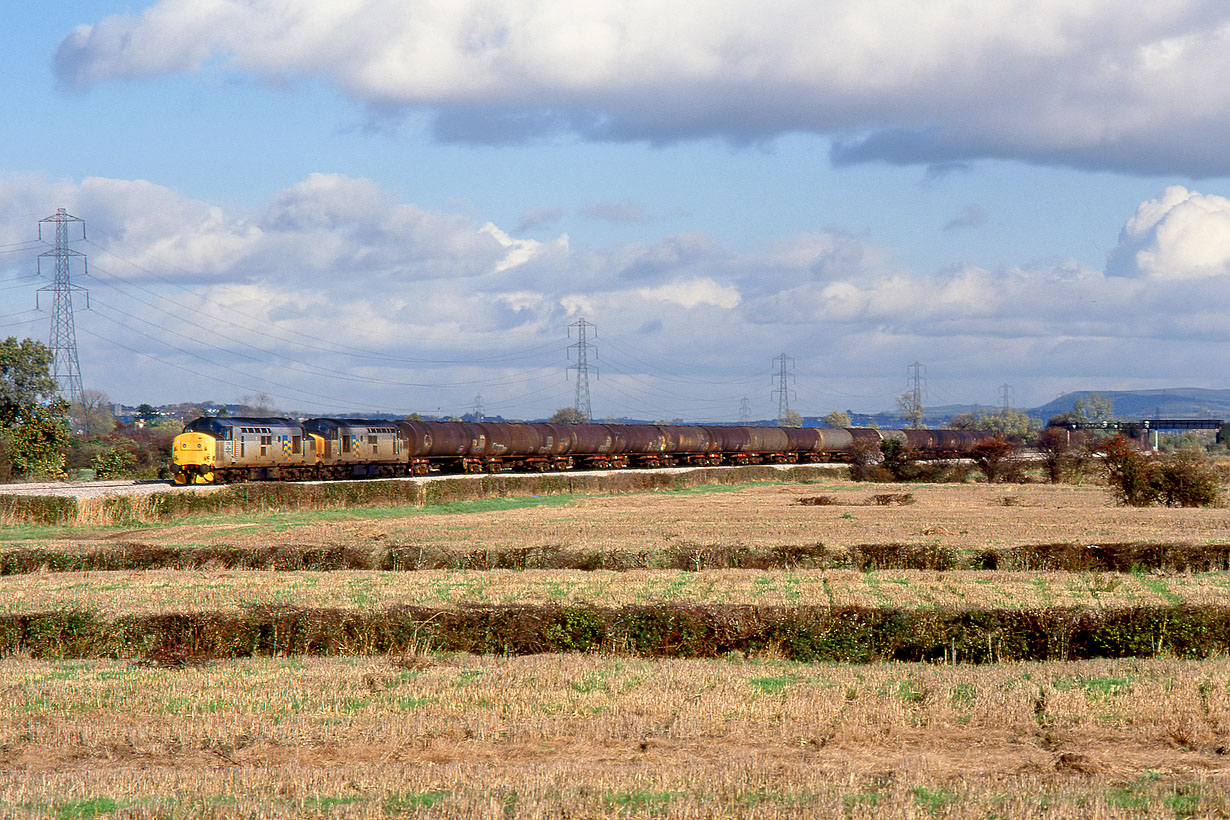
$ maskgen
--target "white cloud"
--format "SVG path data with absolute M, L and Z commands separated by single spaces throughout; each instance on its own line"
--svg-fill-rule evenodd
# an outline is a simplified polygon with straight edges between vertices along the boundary
M 618 412 L 628 390 L 644 395 L 622 409 L 653 417 L 734 418 L 741 394 L 767 392 L 769 360 L 784 351 L 796 358 L 804 410 L 882 409 L 899 393 L 904 365 L 918 358 L 954 400 L 991 402 L 1004 379 L 1015 380 L 1019 402 L 1029 402 L 1028 383 L 1058 384 L 1063 378 L 1207 384 L 1208 363 L 1230 355 L 1223 316 L 1230 310 L 1230 289 L 1225 288 L 1229 200 L 1177 188 L 1168 189 L 1130 217 L 1106 272 L 1071 264 L 991 270 L 970 264 L 930 273 L 906 270 L 867 238 L 834 231 L 787 237 L 759 249 L 736 251 L 708 236 L 692 234 L 602 249 L 573 248 L 565 235 L 538 242 L 496 226 L 406 203 L 368 180 L 315 174 L 273 195 L 252 213 L 194 200 L 150 182 L 91 178 L 75 184 L 0 174 L 0 225 L 10 225 L 54 202 L 87 221 L 91 309 L 77 314 L 85 380 L 122 400 L 224 399 L 265 390 L 290 409 L 462 407 L 481 391 L 490 407 L 521 417 L 546 415 L 568 402 L 566 327 L 581 316 L 598 325 L 598 363 L 613 389 L 599 413 Z M 32 274 L 35 249 L 0 257 L 0 274 Z M 23 308 L 40 282 L 3 291 Z
M 386 0 L 159 0 L 138 15 L 118 15 L 78 28 L 61 42 L 54 62 L 62 83 L 82 87 L 105 81 L 200 70 L 214 63 L 280 83 L 299 77 L 324 77 L 353 98 L 382 108 L 428 106 L 440 112 L 439 134 L 491 142 L 564 127 L 595 138 L 664 141 L 717 134 L 741 142 L 801 129 L 839 137 L 835 160 L 945 163 L 994 155 L 1089 167 L 1216 174 L 1230 170 L 1221 146 L 1230 134 L 1230 67 L 1230 8 L 1218 0 L 1037 0 L 898 2 L 894 0 L 788 0 L 767 7 L 735 0 L 713 2 L 629 0 L 432 0 L 412 4 Z
M 1109 269 L 1121 275 L 1140 276 L 1159 281 L 1176 281 L 1225 276 L 1230 274 L 1230 200 L 1223 196 L 1202 194 L 1177 185 L 1165 189 L 1159 197 L 1142 203 L 1121 231 L 1120 244 L 1111 254 Z
M 549 244 L 533 240 L 515 239 L 488 221 L 479 232 L 492 236 L 505 251 L 504 257 L 494 267 L 494 272 L 502 272 L 529 262 L 541 254 Z M 555 250 L 566 251 L 568 247 L 568 235 L 561 235 L 551 245 Z
M 740 304 L 740 296 L 737 289 L 728 285 L 721 285 L 709 278 L 699 278 L 664 285 L 654 288 L 644 288 L 636 291 L 637 295 L 645 299 L 672 302 L 686 308 L 692 308 L 703 304 L 730 310 Z

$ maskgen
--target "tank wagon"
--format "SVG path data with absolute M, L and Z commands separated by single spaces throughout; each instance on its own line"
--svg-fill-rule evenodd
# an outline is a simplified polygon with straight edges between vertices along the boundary
M 558 470 L 809 463 L 849 460 L 856 449 L 894 438 L 932 458 L 961 457 L 990 433 L 948 430 L 882 430 L 867 428 L 800 428 L 634 424 L 404 421 L 322 418 L 301 421 L 285 418 L 206 417 L 191 422 L 173 442 L 172 460 L 177 484 L 204 484 L 267 480 L 288 481 L 404 476 L 434 473 L 491 473 L 509 470 L 542 472 Z

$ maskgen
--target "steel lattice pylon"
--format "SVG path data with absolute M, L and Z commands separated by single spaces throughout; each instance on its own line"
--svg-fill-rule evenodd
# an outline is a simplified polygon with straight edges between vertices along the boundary
M 71 284 L 71 259 L 76 256 L 82 260 L 82 273 L 87 272 L 85 255 L 69 248 L 69 223 L 79 223 L 81 227 L 81 240 L 85 238 L 84 221 L 67 213 L 64 208 L 59 208 L 56 214 L 39 221 L 39 239 L 43 241 L 43 224 L 55 224 L 55 249 L 38 255 L 39 274 L 42 275 L 41 262 L 44 257 L 52 257 L 56 260 L 53 284 L 39 289 L 39 293 L 50 291 L 54 294 L 49 348 L 53 354 L 53 375 L 59 386 L 61 394 L 73 404 L 84 404 L 84 393 L 76 343 L 72 298 L 73 291 L 85 293 L 88 309 L 88 293 L 84 288 Z
M 794 382 L 795 378 L 793 370 L 794 359 L 783 353 L 773 359 L 772 361 L 781 366 L 774 377 L 777 382 L 777 387 L 770 393 L 778 398 L 779 409 L 778 414 L 779 425 L 785 423 L 790 410 L 789 405 L 790 390 L 788 384 Z
M 599 368 L 588 363 L 588 351 L 594 347 L 588 342 L 587 329 L 593 329 L 596 337 L 596 326 L 582 318 L 570 325 L 569 337 L 571 338 L 571 328 L 577 328 L 577 342 L 569 346 L 569 350 L 575 350 L 577 355 L 576 364 L 569 366 L 568 370 L 577 370 L 577 376 L 574 406 L 575 411 L 587 421 L 592 420 L 592 411 L 590 398 L 589 373 L 592 368 L 596 374 Z

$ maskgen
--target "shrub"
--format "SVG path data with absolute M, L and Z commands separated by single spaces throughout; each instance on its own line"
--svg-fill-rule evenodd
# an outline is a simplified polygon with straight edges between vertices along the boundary
M 1157 463 L 1156 485 L 1161 501 L 1168 506 L 1194 507 L 1199 506 L 1211 506 L 1217 502 L 1220 492 L 1220 480 L 1217 472 L 1206 457 L 1197 450 L 1185 449 L 1168 454 Z
M 855 481 L 891 481 L 893 476 L 879 465 L 881 455 L 878 443 L 865 439 L 860 438 L 853 441 L 850 447 L 851 462 L 850 469 L 851 479 Z
M 883 467 L 877 464 L 860 464 L 856 463 L 850 465 L 850 479 L 857 482 L 891 483 L 896 480 L 893 474 Z
M 921 453 L 915 448 L 897 439 L 885 439 L 880 442 L 880 448 L 883 455 L 883 465 L 893 476 L 895 480 L 900 481 L 914 480 L 916 476 L 913 466 L 921 457 Z
M 1014 472 L 1018 472 L 1016 461 L 1019 446 L 1002 438 L 992 438 L 980 442 L 970 450 L 969 455 L 986 477 L 988 482 L 995 482 L 1007 478 Z
M 1140 451 L 1132 442 L 1119 434 L 1102 442 L 1100 448 L 1108 481 L 1118 501 L 1122 504 L 1133 506 L 1148 506 L 1157 502 L 1159 495 L 1156 482 L 1157 476 L 1154 460 Z
M 135 450 L 135 444 L 128 440 L 120 440 L 110 447 L 94 455 L 90 463 L 98 480 L 119 476 L 129 476 L 134 474 L 137 469 L 138 459 Z
M 68 427 L 63 417 L 65 403 L 57 401 L 49 405 L 26 408 L 16 421 L 3 427 L 0 436 L 3 440 L 6 470 L 13 477 L 42 478 L 56 478 L 64 475 L 65 463 L 65 453 L 69 437 Z
M 1063 479 L 1066 465 L 1065 460 L 1071 448 L 1070 443 L 1070 431 L 1059 427 L 1048 427 L 1039 434 L 1035 443 L 1035 448 L 1042 456 L 1045 469 L 1048 477 L 1052 483 L 1060 483 Z
M 1182 507 L 1211 506 L 1218 501 L 1220 490 L 1220 478 L 1207 457 L 1195 450 L 1179 450 L 1159 458 L 1142 453 L 1128 440 L 1120 435 L 1103 442 L 1104 465 L 1110 485 L 1121 503 L 1133 506 L 1146 506 L 1156 503 Z

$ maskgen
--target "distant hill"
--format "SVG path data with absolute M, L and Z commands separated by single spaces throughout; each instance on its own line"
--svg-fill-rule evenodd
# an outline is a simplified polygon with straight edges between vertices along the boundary
M 1116 418 L 1132 419 L 1155 418 L 1215 418 L 1230 419 L 1230 390 L 1195 388 L 1169 388 L 1158 390 L 1117 391 L 1079 391 L 1066 394 L 1048 403 L 1026 411 L 1044 420 L 1072 410 L 1075 400 L 1097 392 L 1111 401 Z

